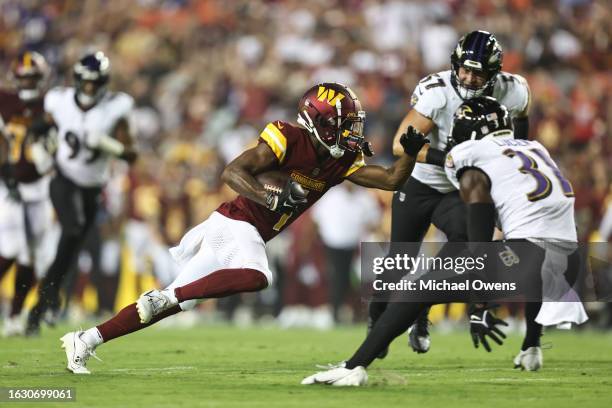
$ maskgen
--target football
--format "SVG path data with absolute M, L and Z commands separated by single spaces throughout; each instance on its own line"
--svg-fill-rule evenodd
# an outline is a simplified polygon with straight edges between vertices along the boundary
M 268 191 L 274 192 L 280 195 L 286 186 L 288 181 L 290 177 L 288 173 L 278 170 L 271 170 L 258 174 L 256 178 L 264 187 Z

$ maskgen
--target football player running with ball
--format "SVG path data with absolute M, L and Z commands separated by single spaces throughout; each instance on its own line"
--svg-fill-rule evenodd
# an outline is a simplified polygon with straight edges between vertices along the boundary
M 576 227 L 574 217 L 574 194 L 571 185 L 559 170 L 546 149 L 537 141 L 515 140 L 509 111 L 491 97 L 477 97 L 464 102 L 455 113 L 450 141 L 452 148 L 447 157 L 439 150 L 441 160 L 431 159 L 435 149 L 427 147 L 420 152 L 446 172 L 450 181 L 459 189 L 459 193 L 467 208 L 467 229 L 469 242 L 478 243 L 492 241 L 497 214 L 509 248 L 526 253 L 519 266 L 533 282 L 545 292 L 544 271 L 552 267 L 558 269 L 560 265 L 576 265 L 578 260 Z M 366 339 L 350 359 L 325 371 L 309 376 L 301 382 L 306 385 L 321 384 L 340 386 L 359 386 L 368 383 L 366 369 L 389 344 L 406 330 L 430 304 L 414 302 L 390 302 Z M 588 319 L 581 302 L 551 302 L 531 301 L 526 304 L 525 312 L 527 331 L 520 351 L 514 360 L 515 366 L 530 371 L 541 369 L 543 362 L 540 341 L 543 326 L 571 323 L 580 324 Z M 486 303 L 475 303 L 470 306 L 470 330 L 475 348 L 481 344 L 490 352 L 487 336 L 500 345 L 505 336 L 498 326 L 507 324 L 493 314 Z
M 454 112 L 466 100 L 480 96 L 491 96 L 507 107 L 514 123 L 516 138 L 527 139 L 528 127 L 529 89 L 525 80 L 521 76 L 501 71 L 503 58 L 502 48 L 496 38 L 490 33 L 483 31 L 473 31 L 461 38 L 451 55 L 451 69 L 430 75 L 420 81 L 414 91 L 411 101 L 412 108 L 404 118 L 396 133 L 393 147 L 394 155 L 402 154 L 402 148 L 399 139 L 404 130 L 410 126 L 425 134 L 435 148 L 445 151 L 447 138 L 450 132 Z M 426 163 L 417 163 L 411 177 L 393 196 L 392 209 L 391 242 L 421 242 L 431 223 L 445 234 L 449 242 L 463 242 L 467 241 L 466 222 L 466 210 L 457 190 L 447 178 L 442 168 Z M 428 352 L 430 345 L 427 311 L 426 309 L 410 330 L 409 341 L 413 351 L 420 353 Z M 374 325 L 387 306 L 387 300 L 382 293 L 369 303 L 369 330 Z M 387 281 L 394 281 L 400 278 L 392 273 L 384 273 L 381 278 Z M 386 357 L 386 350 L 382 350 L 380 358 Z
M 59 293 L 63 278 L 74 262 L 83 241 L 95 219 L 101 198 L 101 192 L 109 177 L 110 160 L 115 157 L 132 163 L 136 159 L 127 119 L 134 103 L 133 98 L 125 93 L 107 91 L 110 74 L 110 60 L 101 52 L 87 54 L 73 66 L 75 87 L 55 87 L 46 94 L 44 102 L 47 127 L 56 126 L 58 133 L 58 144 L 55 159 L 56 174 L 50 185 L 50 196 L 61 226 L 61 234 L 55 258 L 39 287 L 39 300 L 28 316 L 26 335 L 36 335 L 40 329 L 40 322 L 45 311 L 59 308 Z
M 273 282 L 265 251 L 265 244 L 288 226 L 333 186 L 347 180 L 362 186 L 394 191 L 404 183 L 413 169 L 417 156 L 427 142 L 423 135 L 411 128 L 399 139 L 405 153 L 388 168 L 365 164 L 364 156 L 372 156 L 369 143 L 364 140 L 365 113 L 358 98 L 350 88 L 337 83 L 323 83 L 309 89 L 299 103 L 297 125 L 281 121 L 269 122 L 260 135 L 257 146 L 244 152 L 224 169 L 221 179 L 240 195 L 235 199 L 222 204 L 209 218 L 189 231 L 171 253 L 182 269 L 175 281 L 163 290 L 151 290 L 141 295 L 136 303 L 129 305 L 108 321 L 88 330 L 67 333 L 62 339 L 67 358 L 67 369 L 76 374 L 88 374 L 87 361 L 100 344 L 146 327 L 166 317 L 194 307 L 198 300 L 223 297 L 238 293 L 263 290 Z M 266 189 L 259 179 L 274 171 L 286 174 L 285 185 L 274 189 Z

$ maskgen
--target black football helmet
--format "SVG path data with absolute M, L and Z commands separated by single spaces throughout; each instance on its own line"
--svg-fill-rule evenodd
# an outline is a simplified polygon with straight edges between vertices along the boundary
M 502 70 L 503 54 L 501 46 L 495 37 L 491 33 L 484 31 L 472 31 L 461 38 L 451 56 L 452 73 L 451 78 L 451 82 L 459 94 L 464 99 L 468 99 L 489 94 L 496 80 L 498 73 Z M 484 85 L 478 88 L 474 88 L 461 83 L 458 76 L 459 69 L 461 67 L 484 74 L 486 81 Z
M 105 95 L 110 74 L 110 60 L 100 51 L 93 53 L 89 53 L 82 57 L 73 67 L 73 71 L 77 95 L 77 99 L 82 106 L 89 107 L 94 105 Z
M 484 97 L 476 97 L 465 101 L 459 107 L 454 114 L 451 130 L 447 143 L 447 150 L 467 140 L 479 140 L 486 136 L 502 131 L 507 131 L 504 134 L 512 135 L 513 126 L 511 118 L 506 107 L 502 105 L 495 99 L 491 97 L 486 96 Z

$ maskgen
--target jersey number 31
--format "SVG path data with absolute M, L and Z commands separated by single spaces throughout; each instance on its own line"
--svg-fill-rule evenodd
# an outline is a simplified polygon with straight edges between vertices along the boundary
M 512 149 L 507 149 L 502 153 L 511 158 L 518 156 L 521 160 L 523 165 L 519 170 L 521 173 L 528 174 L 534 177 L 537 184 L 535 189 L 526 195 L 529 201 L 536 201 L 541 200 L 549 196 L 552 191 L 552 182 L 538 167 L 537 161 L 530 155 L 521 151 L 516 151 Z M 557 179 L 565 196 L 570 197 L 574 197 L 574 192 L 571 183 L 565 178 L 552 160 L 540 149 L 535 148 L 529 150 L 545 163 L 550 168 Z

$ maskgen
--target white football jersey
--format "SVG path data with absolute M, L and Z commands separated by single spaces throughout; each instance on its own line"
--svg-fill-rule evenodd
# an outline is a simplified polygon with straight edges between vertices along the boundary
M 419 82 L 411 98 L 411 105 L 416 111 L 432 120 L 435 125 L 431 132 L 427 135 L 432 147 L 442 150 L 446 147 L 447 138 L 450 133 L 454 113 L 463 101 L 451 83 L 451 71 L 449 70 L 430 75 Z M 525 79 L 518 75 L 501 72 L 498 76 L 493 88 L 492 96 L 501 104 L 507 108 L 512 118 L 525 110 L 529 102 L 529 90 Z M 412 177 L 429 186 L 443 193 L 451 192 L 455 189 L 444 174 L 444 170 L 437 166 L 417 162 L 412 173 Z
M 119 120 L 128 116 L 134 104 L 133 98 L 125 93 L 119 93 L 108 92 L 97 104 L 87 111 L 83 111 L 77 104 L 75 98 L 75 88 L 69 87 L 59 87 L 51 89 L 46 95 L 44 103 L 46 112 L 51 114 L 58 128 L 58 147 L 56 155 L 56 162 L 60 172 L 76 184 L 82 187 L 101 187 L 107 182 L 109 175 L 109 165 L 111 156 L 95 149 L 101 135 L 110 135 Z
M 459 188 L 458 176 L 467 168 L 478 168 L 488 175 L 491 185 L 491 195 L 494 201 L 502 231 L 507 239 L 538 239 L 568 241 L 577 242 L 577 236 L 574 215 L 574 193 L 571 185 L 559 170 L 546 149 L 538 141 L 516 140 L 511 136 L 501 137 L 488 136 L 480 140 L 466 141 L 454 147 L 447 156 L 445 167 L 446 174 L 455 187 Z

